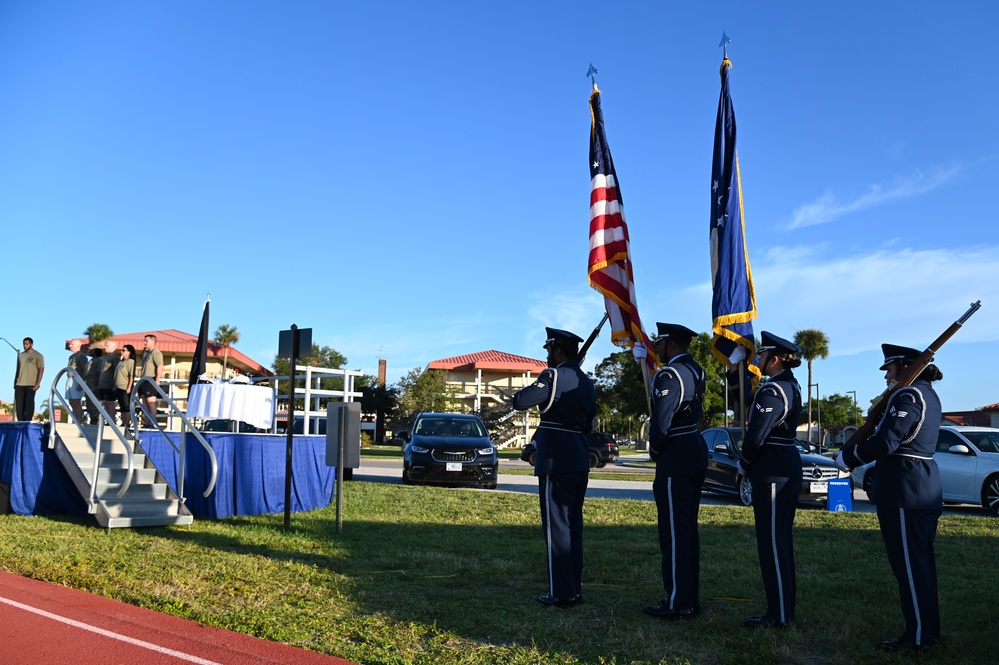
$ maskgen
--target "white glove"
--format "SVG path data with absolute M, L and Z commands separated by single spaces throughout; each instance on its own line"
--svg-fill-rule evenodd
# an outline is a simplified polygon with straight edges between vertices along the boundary
M 740 476 L 745 477 L 747 476 L 747 472 L 743 466 L 740 459 L 737 465 L 737 471 Z
M 845 462 L 842 449 L 840 450 L 837 455 L 834 462 L 836 467 L 837 468 L 843 471 L 849 472 L 851 469 Z
M 640 361 L 645 359 L 648 353 L 644 343 L 636 343 L 633 347 L 632 352 L 635 359 Z

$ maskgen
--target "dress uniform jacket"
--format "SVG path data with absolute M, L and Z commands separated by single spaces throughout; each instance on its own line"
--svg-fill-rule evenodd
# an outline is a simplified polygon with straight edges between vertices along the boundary
M 706 375 L 689 354 L 683 354 L 672 359 L 654 378 L 652 392 L 652 412 L 650 428 L 650 455 L 657 461 L 653 492 L 657 504 L 659 537 L 662 556 L 662 573 L 665 596 L 662 603 L 670 610 L 697 610 L 699 606 L 699 538 L 697 522 L 701 492 L 708 461 L 706 443 L 697 426 L 701 417 Z
M 533 437 L 536 448 L 535 474 L 539 479 L 539 495 L 542 525 L 548 561 L 549 596 L 566 601 L 578 598 L 581 594 L 581 577 L 583 562 L 583 506 L 589 471 L 588 452 L 585 435 L 591 431 L 596 412 L 595 403 L 595 389 L 592 381 L 575 362 L 565 362 L 556 367 L 544 370 L 533 384 L 519 391 L 513 398 L 513 407 L 522 411 L 537 405 L 541 414 L 541 422 Z
M 524 410 L 537 405 L 541 414 L 541 422 L 533 438 L 536 448 L 535 476 L 589 470 L 588 451 L 584 435 L 590 432 L 595 415 L 595 389 L 591 379 L 580 369 L 577 363 L 566 362 L 555 368 L 545 369 L 533 384 L 521 390 L 514 396 L 513 405 L 516 410 Z
M 871 501 L 877 505 L 918 509 L 940 509 L 942 505 L 942 487 L 938 468 L 934 458 L 942 414 L 940 400 L 929 381 L 917 380 L 912 385 L 898 390 L 891 396 L 883 417 L 872 436 L 845 453 L 846 461 L 852 468 L 877 460 Z
M 884 415 L 872 436 L 844 454 L 844 460 L 851 467 L 876 460 L 872 500 L 876 507 L 887 555 L 897 581 L 906 629 L 901 639 L 916 645 L 926 646 L 935 644 L 939 638 L 940 624 L 934 544 L 938 520 L 942 510 L 942 490 L 939 470 L 933 456 L 936 449 L 942 410 L 939 398 L 929 381 L 918 380 L 892 394 Z
M 767 596 L 766 619 L 787 624 L 794 620 L 796 588 L 792 533 L 794 516 L 802 484 L 801 457 L 795 445 L 795 434 L 801 411 L 800 387 L 790 370 L 785 370 L 759 386 L 751 407 L 740 461 L 752 485 L 752 498 L 761 571 Z

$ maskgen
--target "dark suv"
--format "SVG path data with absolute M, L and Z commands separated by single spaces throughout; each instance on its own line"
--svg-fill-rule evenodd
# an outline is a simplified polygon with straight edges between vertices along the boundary
M 460 485 L 480 485 L 488 489 L 495 489 L 497 482 L 498 455 L 485 426 L 477 416 L 470 414 L 436 413 L 421 413 L 416 418 L 410 431 L 404 431 L 397 434 L 405 441 L 402 479 L 404 484 L 426 483 Z
M 610 434 L 601 432 L 592 432 L 586 435 L 589 459 L 589 467 L 594 468 L 601 468 L 612 462 L 616 462 L 619 458 L 619 447 Z M 532 440 L 522 448 L 521 458 L 534 466 L 536 458 L 536 446 Z

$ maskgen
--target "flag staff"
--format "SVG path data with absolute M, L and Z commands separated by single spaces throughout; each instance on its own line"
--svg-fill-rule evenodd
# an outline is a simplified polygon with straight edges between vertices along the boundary
M 747 365 L 749 361 L 748 357 L 744 357 L 738 363 L 738 392 L 739 416 L 738 420 L 740 424 L 741 436 L 744 441 L 745 435 L 746 424 L 745 420 L 746 408 L 745 379 Z M 723 68 L 728 60 L 727 51 L 727 45 L 731 43 L 731 39 L 727 34 L 723 29 L 723 34 L 718 47 L 723 48 Z
M 728 85 L 728 71 L 732 65 L 726 51 L 731 39 L 724 31 L 718 46 L 724 50 L 720 68 L 721 88 L 715 131 L 715 141 L 712 165 L 710 239 L 711 250 L 713 351 L 716 358 L 730 367 L 729 379 L 738 381 L 738 416 L 741 429 L 745 427 L 746 404 L 748 400 L 746 385 L 748 379 L 754 383 L 761 378 L 759 370 L 750 364 L 756 349 L 752 321 L 758 317 L 746 238 L 740 170 L 736 144 L 736 121 Z

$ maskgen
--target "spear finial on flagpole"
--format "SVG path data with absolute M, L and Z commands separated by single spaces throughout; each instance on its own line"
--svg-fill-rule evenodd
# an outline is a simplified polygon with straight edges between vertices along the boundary
M 595 80 L 595 76 L 598 72 L 597 68 L 595 68 L 590 62 L 586 76 L 591 78 L 592 83 L 594 91 L 598 91 L 597 85 Z
M 727 45 L 731 43 L 732 39 L 728 37 L 727 33 L 723 30 L 723 34 L 720 42 L 719 47 L 723 48 L 723 55 L 724 59 L 728 59 L 727 52 Z

